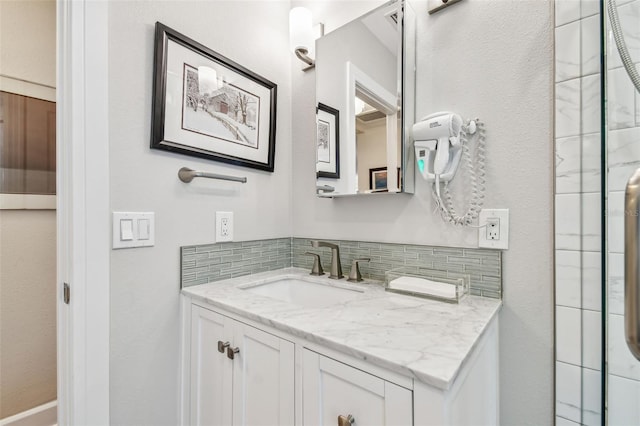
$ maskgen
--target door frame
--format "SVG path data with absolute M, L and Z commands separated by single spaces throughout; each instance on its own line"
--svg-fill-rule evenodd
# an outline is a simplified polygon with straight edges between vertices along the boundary
M 57 144 L 57 287 L 58 425 L 109 425 L 109 312 L 110 228 L 108 106 L 108 2 L 87 0 L 57 0 Z M 66 304 L 63 299 L 63 282 L 70 285 L 70 303 Z

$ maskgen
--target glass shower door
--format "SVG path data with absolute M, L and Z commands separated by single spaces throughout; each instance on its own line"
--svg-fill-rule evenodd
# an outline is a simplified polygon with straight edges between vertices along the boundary
M 633 82 L 633 68 L 640 69 L 640 0 L 606 0 L 604 5 L 602 62 L 605 68 L 603 81 L 605 89 L 602 106 L 604 126 L 602 130 L 606 156 L 603 165 L 607 169 L 605 187 L 607 224 L 604 245 L 607 255 L 607 275 L 604 288 L 603 318 L 605 342 L 603 375 L 604 393 L 604 419 L 608 425 L 640 425 L 640 360 L 635 357 L 626 341 L 625 316 L 631 314 L 629 292 L 625 303 L 625 279 L 636 281 L 632 259 L 637 259 L 638 241 L 634 246 L 626 233 L 637 227 L 639 216 L 638 206 L 631 203 L 630 197 L 625 204 L 625 188 L 635 193 L 634 182 L 629 186 L 629 179 L 638 170 L 635 180 L 640 183 L 640 94 Z M 637 328 L 638 318 L 627 320 Z M 624 44 L 628 52 L 628 56 L 624 53 Z

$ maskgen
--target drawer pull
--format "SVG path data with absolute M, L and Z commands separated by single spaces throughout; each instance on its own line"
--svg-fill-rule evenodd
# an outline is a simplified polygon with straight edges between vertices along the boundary
M 228 358 L 233 360 L 235 358 L 235 354 L 239 353 L 240 351 L 241 350 L 237 347 L 233 348 L 229 347 L 227 349 L 227 356 Z
M 350 426 L 354 424 L 355 422 L 355 418 L 350 414 L 345 417 L 346 416 L 340 415 L 338 417 L 338 426 Z
M 226 348 L 230 346 L 230 342 L 227 341 L 227 342 L 218 341 L 218 350 L 220 353 L 224 353 Z

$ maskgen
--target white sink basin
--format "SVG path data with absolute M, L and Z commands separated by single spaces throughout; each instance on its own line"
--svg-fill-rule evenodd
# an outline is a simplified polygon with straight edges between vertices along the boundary
M 243 290 L 256 294 L 302 306 L 316 308 L 329 306 L 342 303 L 356 298 L 364 292 L 359 289 L 333 286 L 325 284 L 303 280 L 296 278 L 285 278 L 276 281 L 244 287 Z

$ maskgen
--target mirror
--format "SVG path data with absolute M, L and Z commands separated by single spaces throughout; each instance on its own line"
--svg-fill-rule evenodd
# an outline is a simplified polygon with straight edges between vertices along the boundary
M 415 120 L 415 15 L 406 0 L 392 0 L 316 40 L 316 89 L 317 149 L 316 156 L 317 192 L 319 197 L 333 197 L 383 193 L 413 193 L 414 173 L 411 147 L 407 147 L 411 127 Z

